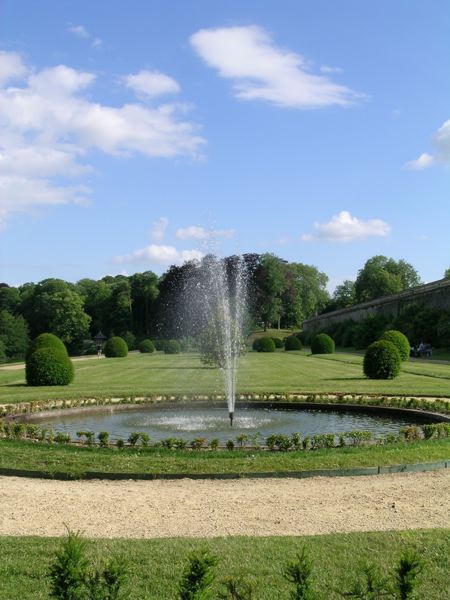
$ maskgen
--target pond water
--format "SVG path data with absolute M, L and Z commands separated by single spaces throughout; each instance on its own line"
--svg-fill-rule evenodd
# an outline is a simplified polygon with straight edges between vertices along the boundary
M 31 419 L 42 427 L 52 428 L 56 431 L 67 432 L 76 440 L 76 431 L 85 430 L 93 431 L 97 434 L 101 431 L 109 431 L 112 440 L 120 437 L 127 439 L 131 432 L 146 432 L 154 442 L 168 437 L 178 437 L 190 440 L 196 437 L 218 438 L 223 442 L 244 433 L 250 436 L 258 432 L 264 437 L 274 433 L 290 434 L 298 431 L 302 436 L 326 433 L 338 433 L 356 430 L 370 430 L 377 436 L 389 433 L 398 433 L 403 426 L 419 422 L 419 417 L 402 414 L 372 413 L 298 408 L 288 410 L 276 408 L 240 408 L 236 411 L 234 425 L 230 427 L 228 413 L 225 407 L 205 406 L 189 406 L 165 407 L 148 406 L 123 408 L 103 407 L 99 410 L 72 412 L 68 410 L 61 415 Z

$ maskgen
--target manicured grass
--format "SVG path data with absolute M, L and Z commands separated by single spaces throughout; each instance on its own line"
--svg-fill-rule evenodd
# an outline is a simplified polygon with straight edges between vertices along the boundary
M 198 451 L 155 449 L 149 448 L 140 450 L 128 448 L 120 451 L 114 448 L 82 447 L 58 445 L 38 444 L 32 442 L 0 440 L 0 467 L 39 471 L 45 473 L 65 472 L 78 477 L 87 471 L 127 473 L 238 473 L 261 472 L 306 471 L 321 469 L 343 469 L 372 466 L 385 466 L 399 464 L 435 462 L 450 459 L 450 439 L 425 441 L 368 447 L 349 447 L 326 450 L 279 452 L 245 450 L 223 451 Z
M 323 392 L 373 393 L 377 394 L 450 396 L 450 365 L 422 362 L 404 362 L 403 371 L 399 377 L 391 381 L 376 381 L 365 378 L 362 373 L 362 356 L 342 353 L 324 356 L 312 356 L 305 351 L 293 352 L 280 351 L 272 354 L 250 352 L 241 358 L 238 382 L 238 392 L 290 392 L 319 393 Z M 201 364 L 198 354 L 167 355 L 158 353 L 130 355 L 126 358 L 78 361 L 74 363 L 76 372 L 74 384 L 64 387 L 29 387 L 25 385 L 23 370 L 8 371 L 0 368 L 0 403 L 64 398 L 126 396 L 143 396 L 156 393 L 171 394 L 222 393 L 222 383 L 220 371 Z
M 253 583 L 255 591 L 255 600 L 288 600 L 291 588 L 283 576 L 283 571 L 287 561 L 294 559 L 299 550 L 305 546 L 313 560 L 314 569 L 313 574 L 315 586 L 323 599 L 332 600 L 339 598 L 336 590 L 347 591 L 366 563 L 375 564 L 384 576 L 390 576 L 403 550 L 413 550 L 419 553 L 424 562 L 424 569 L 419 577 L 418 598 L 425 600 L 446 600 L 450 594 L 449 565 L 450 547 L 450 530 L 419 530 L 398 532 L 337 534 L 312 537 L 222 538 L 205 540 L 183 539 L 119 540 L 97 540 L 90 542 L 89 550 L 93 559 L 116 554 L 126 557 L 130 573 L 124 596 L 130 600 L 159 600 L 176 599 L 177 584 L 188 554 L 191 550 L 206 549 L 219 558 L 212 597 L 216 598 L 224 577 L 228 575 L 242 578 Z M 62 541 L 54 538 L 8 538 L 0 538 L 0 597 L 10 600 L 36 600 L 49 598 L 48 567 Z

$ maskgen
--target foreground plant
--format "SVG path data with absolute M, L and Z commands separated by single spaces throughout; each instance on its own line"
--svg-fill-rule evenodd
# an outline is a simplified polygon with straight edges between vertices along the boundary
M 423 563 L 420 557 L 413 552 L 406 552 L 401 555 L 396 571 L 395 585 L 396 597 L 400 600 L 411 600 L 415 597 L 415 593 L 417 586 L 417 578 L 423 569 Z
M 393 597 L 389 590 L 387 579 L 382 577 L 377 569 L 372 565 L 366 565 L 363 570 L 363 578 L 355 582 L 350 590 L 346 592 L 342 592 L 338 591 L 339 595 L 345 598 L 352 598 L 360 600 L 380 600 Z
M 304 546 L 298 554 L 295 560 L 288 562 L 284 571 L 284 575 L 287 580 L 294 585 L 294 590 L 291 591 L 290 596 L 291 600 L 316 600 L 317 596 L 312 587 L 312 562 Z
M 217 563 L 217 558 L 205 550 L 197 552 L 192 552 L 188 557 L 188 563 L 182 575 L 179 585 L 179 600 L 205 600 L 208 596 L 209 588 L 214 579 L 214 574 L 212 569 Z
M 223 582 L 224 587 L 224 591 L 220 592 L 218 598 L 221 600 L 254 600 L 255 598 L 253 591 L 253 585 L 249 582 L 242 581 L 231 577 L 226 577 Z
M 69 532 L 57 554 L 54 562 L 49 568 L 49 574 L 51 581 L 50 597 L 60 600 L 119 600 L 121 596 L 121 589 L 126 580 L 127 576 L 125 564 L 122 559 L 114 557 L 98 568 L 92 569 L 86 555 L 87 542 L 77 533 Z

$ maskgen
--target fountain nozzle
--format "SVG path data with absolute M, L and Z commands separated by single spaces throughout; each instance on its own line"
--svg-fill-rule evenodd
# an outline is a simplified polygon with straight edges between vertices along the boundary
M 234 412 L 229 412 L 230 424 L 230 426 L 234 426 L 233 425 Z

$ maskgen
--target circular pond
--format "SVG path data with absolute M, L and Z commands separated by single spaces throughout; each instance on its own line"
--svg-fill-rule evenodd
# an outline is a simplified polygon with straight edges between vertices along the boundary
M 290 408 L 251 406 L 237 408 L 232 429 L 230 425 L 227 410 L 222 406 L 200 405 L 103 407 L 92 410 L 63 410 L 54 415 L 47 413 L 41 416 L 35 415 L 27 420 L 39 423 L 40 427 L 68 433 L 75 439 L 77 431 L 109 432 L 112 440 L 120 437 L 126 439 L 133 432 L 146 432 L 154 442 L 169 437 L 178 437 L 190 440 L 196 437 L 219 438 L 222 442 L 241 434 L 246 434 L 250 437 L 258 432 L 263 438 L 273 433 L 291 434 L 296 431 L 303 436 L 327 433 L 339 433 L 357 430 L 369 430 L 376 436 L 399 432 L 401 428 L 407 425 L 424 423 L 430 420 L 425 417 L 421 420 L 420 415 L 399 411 L 371 410 L 360 407 L 356 411 L 333 407 L 332 409 L 305 408 L 298 405 Z

